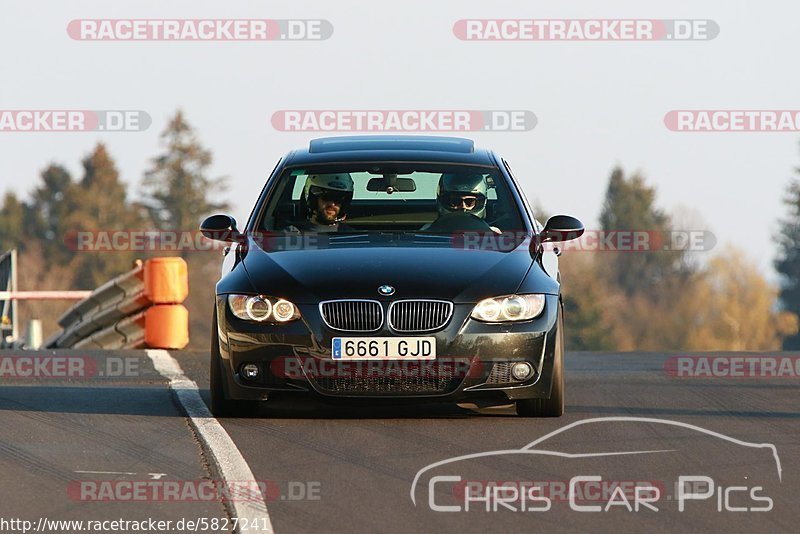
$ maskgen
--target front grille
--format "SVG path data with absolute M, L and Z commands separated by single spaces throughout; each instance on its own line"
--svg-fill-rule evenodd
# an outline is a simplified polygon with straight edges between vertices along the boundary
M 452 302 L 425 300 L 402 300 L 391 303 L 389 310 L 389 324 L 392 329 L 398 332 L 420 332 L 436 330 L 445 326 L 452 315 L 453 306 Z
M 370 300 L 339 300 L 335 301 L 328 301 L 320 303 L 320 309 L 323 320 L 328 327 L 337 330 L 355 332 L 368 332 L 377 331 L 383 323 L 383 310 L 379 302 Z
M 370 362 L 366 372 L 341 373 L 350 376 L 308 376 L 308 378 L 322 393 L 334 395 L 361 394 L 385 395 L 420 394 L 443 394 L 451 392 L 456 389 L 465 376 L 464 370 L 452 365 L 435 366 L 433 372 L 405 364 L 402 371 L 392 367 L 390 362 L 385 366 L 375 366 L 380 362 Z

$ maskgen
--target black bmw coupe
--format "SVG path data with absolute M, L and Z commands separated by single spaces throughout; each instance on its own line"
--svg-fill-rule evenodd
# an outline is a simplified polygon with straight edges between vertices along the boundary
M 483 405 L 515 404 L 518 415 L 552 417 L 564 412 L 564 343 L 557 242 L 578 238 L 584 231 L 581 221 L 566 215 L 553 216 L 542 226 L 537 220 L 507 162 L 493 151 L 476 148 L 469 139 L 428 136 L 352 136 L 311 140 L 308 147 L 284 155 L 270 175 L 243 230 L 230 215 L 213 215 L 200 226 L 206 238 L 229 242 L 216 292 L 210 366 L 211 411 L 219 417 L 249 413 L 261 403 L 280 396 L 313 395 L 326 401 L 367 402 L 439 401 Z

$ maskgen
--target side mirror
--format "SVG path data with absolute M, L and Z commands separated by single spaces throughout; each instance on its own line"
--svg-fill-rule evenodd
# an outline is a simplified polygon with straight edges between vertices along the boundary
M 232 216 L 221 214 L 217 214 L 207 218 L 201 223 L 200 228 L 202 235 L 209 239 L 226 242 L 239 242 L 241 239 L 241 235 L 237 228 L 236 220 Z
M 562 242 L 576 239 L 583 235 L 585 228 L 582 222 L 576 218 L 568 215 L 554 215 L 547 220 L 541 235 L 541 242 Z

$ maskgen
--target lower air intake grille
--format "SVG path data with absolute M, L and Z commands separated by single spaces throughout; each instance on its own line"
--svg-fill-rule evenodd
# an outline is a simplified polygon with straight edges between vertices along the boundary
M 515 379 L 512 374 L 511 369 L 515 362 L 497 362 L 499 363 L 494 363 L 490 374 L 485 384 L 520 384 L 522 381 Z
M 492 369 L 487 381 L 488 384 L 504 384 L 514 382 L 511 373 L 511 363 L 509 362 L 494 363 Z
M 455 390 L 466 375 L 466 369 L 455 365 L 436 365 L 432 367 L 413 366 L 406 362 L 402 368 L 392 367 L 392 362 L 369 362 L 369 366 L 347 371 L 340 371 L 339 376 L 308 376 L 308 378 L 322 393 L 334 395 L 361 394 L 385 395 L 444 394 Z M 381 367 L 378 363 L 386 363 Z

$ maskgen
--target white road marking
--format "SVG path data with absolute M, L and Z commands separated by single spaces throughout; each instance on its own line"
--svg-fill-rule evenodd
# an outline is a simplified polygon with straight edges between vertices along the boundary
M 170 385 L 187 414 L 190 423 L 201 440 L 211 460 L 216 466 L 223 481 L 239 484 L 244 481 L 255 481 L 254 475 L 230 436 L 210 412 L 201 397 L 196 383 L 185 376 L 178 362 L 165 350 L 146 350 L 147 354 L 158 372 L 170 381 Z M 274 532 L 265 501 L 254 502 L 233 500 L 229 502 L 235 519 L 239 519 L 241 524 L 260 526 L 262 532 Z
M 126 472 L 104 471 L 94 471 L 80 470 L 76 470 L 75 473 L 92 474 L 102 474 L 125 475 L 135 475 L 138 473 L 132 472 Z
M 139 474 L 134 472 L 126 472 L 104 471 L 96 471 L 80 470 L 76 470 L 75 473 L 90 474 L 98 474 L 121 475 L 126 475 L 133 476 Z M 166 473 L 146 473 L 151 479 L 158 480 L 167 475 Z

